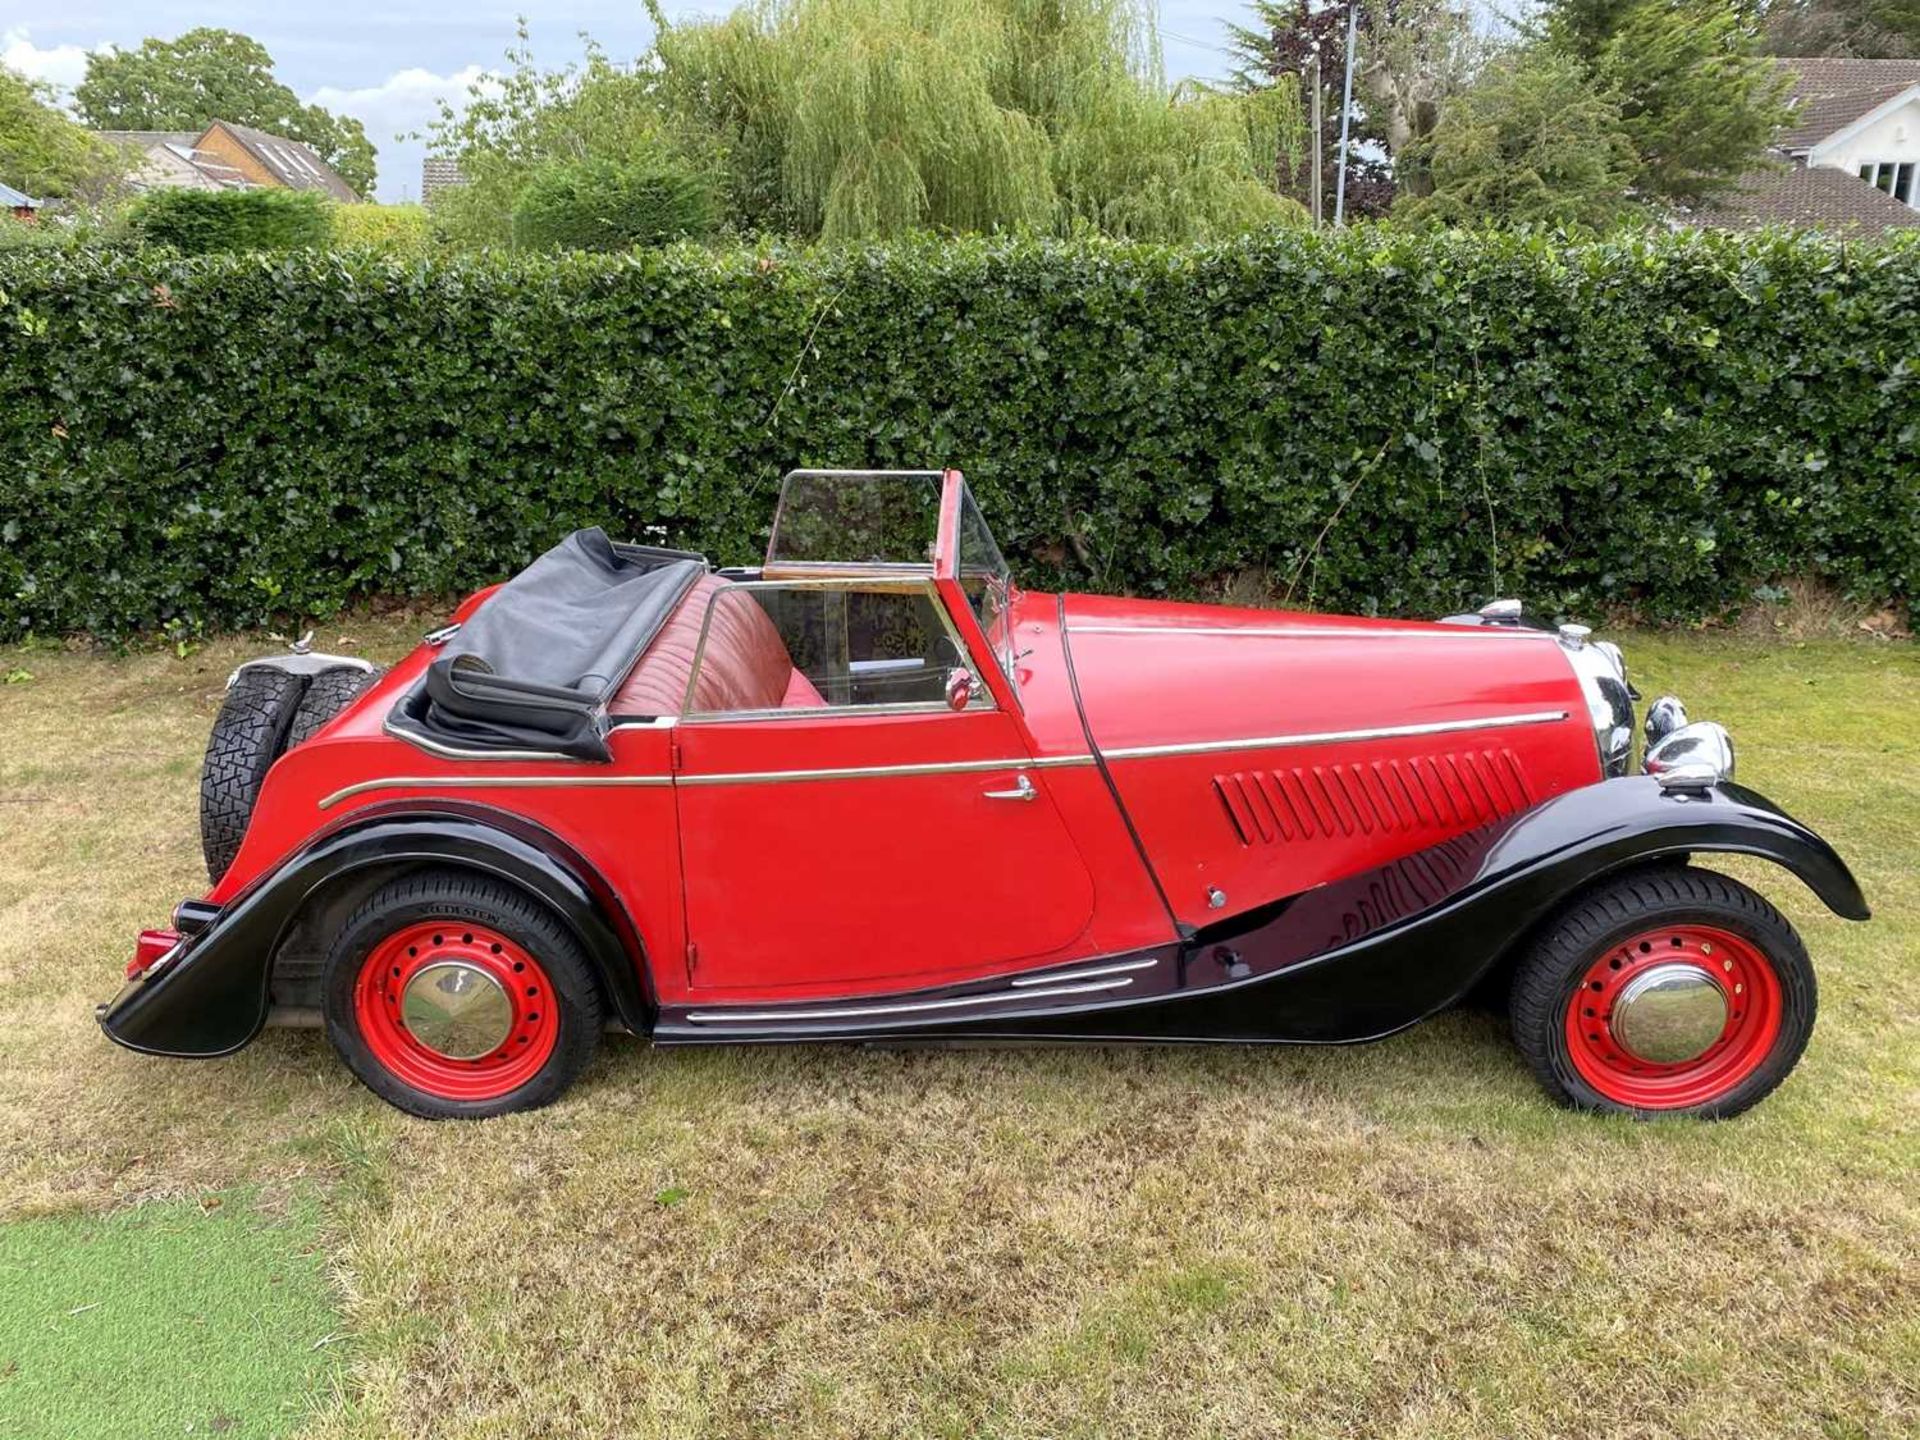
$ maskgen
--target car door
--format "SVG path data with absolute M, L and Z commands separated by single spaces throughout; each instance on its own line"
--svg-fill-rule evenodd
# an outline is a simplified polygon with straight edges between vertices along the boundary
M 683 862 L 689 984 L 700 990 L 808 996 L 918 988 L 1071 958 L 1095 906 L 1093 880 L 1048 792 L 1046 768 L 1034 763 L 1016 720 L 997 708 L 955 645 L 921 634 L 941 612 L 930 584 L 915 583 L 874 592 L 828 582 L 795 587 L 825 623 L 783 627 L 796 655 L 795 693 L 779 708 L 702 711 L 698 669 L 676 738 L 675 781 Z M 712 603 L 755 603 L 779 611 L 782 586 L 742 584 Z M 957 710 L 944 691 L 955 669 L 967 677 Z

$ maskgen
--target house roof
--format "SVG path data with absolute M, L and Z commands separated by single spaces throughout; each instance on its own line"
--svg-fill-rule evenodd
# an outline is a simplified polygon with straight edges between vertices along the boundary
M 1700 208 L 1698 218 L 1702 224 L 1728 229 L 1752 229 L 1774 224 L 1831 230 L 1882 230 L 1920 226 L 1920 213 L 1851 173 L 1836 169 L 1791 163 L 1749 171 L 1736 184 Z
M 149 157 L 147 172 L 132 177 L 137 187 L 141 182 L 166 186 L 186 182 L 169 177 L 196 172 L 210 189 L 249 188 L 249 182 L 239 169 L 196 147 L 205 132 L 144 130 L 140 131 L 96 131 L 101 138 Z M 161 152 L 166 152 L 172 157 L 173 169 L 168 171 Z
M 1910 89 L 1920 86 L 1920 60 L 1882 60 L 1822 57 L 1818 58 L 1783 58 L 1777 63 L 1792 76 L 1790 96 L 1795 108 L 1794 118 L 1776 142 L 1783 150 L 1804 152 Z
M 41 201 L 0 182 L 0 209 L 38 209 L 43 205 Z
M 219 128 L 227 132 L 288 188 L 298 190 L 316 190 L 348 203 L 356 202 L 360 197 L 339 175 L 306 144 L 250 127 L 216 120 L 208 129 Z
M 183 145 L 191 149 L 202 132 L 196 131 L 126 130 L 103 130 L 95 133 L 101 138 L 115 143 L 135 145 L 144 148 L 165 145 Z

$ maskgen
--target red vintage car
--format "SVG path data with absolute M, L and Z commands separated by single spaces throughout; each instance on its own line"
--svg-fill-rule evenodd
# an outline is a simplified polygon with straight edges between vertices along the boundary
M 201 826 L 214 888 L 141 936 L 122 991 L 98 1013 L 113 1040 L 153 1055 L 223 1056 L 274 1022 L 320 1022 L 353 1072 L 385 1100 L 421 1116 L 486 1116 L 550 1102 L 578 1075 L 608 1026 L 671 1045 L 833 1041 L 1357 1042 L 1398 1032 L 1492 981 L 1507 986 L 1517 1046 L 1552 1098 L 1592 1110 L 1730 1116 L 1761 1100 L 1796 1064 L 1815 1020 L 1815 975 L 1796 931 L 1749 887 L 1689 862 L 1713 851 L 1763 856 L 1789 869 L 1841 916 L 1868 918 L 1861 890 L 1828 843 L 1734 780 L 1731 740 L 1665 696 L 1648 709 L 1639 773 L 1633 695 L 1619 651 L 1578 626 L 1536 627 L 1509 600 L 1429 624 L 1018 590 L 959 472 L 798 472 L 787 477 L 763 566 L 716 570 L 701 557 L 575 533 L 511 581 L 475 595 L 392 671 L 309 653 L 261 660 L 237 670 L 207 752 Z

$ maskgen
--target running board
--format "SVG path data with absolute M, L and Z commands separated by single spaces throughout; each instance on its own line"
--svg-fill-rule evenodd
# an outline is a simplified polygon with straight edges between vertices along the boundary
M 726 1042 L 730 1040 L 820 1038 L 903 1031 L 953 1021 L 990 1023 L 1006 1015 L 1032 1016 L 1087 1004 L 1160 995 L 1177 986 L 1179 948 L 1170 946 L 1047 970 L 933 989 L 789 1003 L 712 1004 L 663 1007 L 652 1037 L 659 1044 Z

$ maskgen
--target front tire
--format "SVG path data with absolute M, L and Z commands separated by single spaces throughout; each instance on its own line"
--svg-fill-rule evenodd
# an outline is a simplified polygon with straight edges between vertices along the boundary
M 322 981 L 327 1034 L 349 1068 L 376 1094 L 402 1110 L 426 1118 L 481 1118 L 545 1106 L 564 1092 L 592 1057 L 602 1025 L 602 1004 L 591 968 L 570 930 L 550 911 L 523 893 L 491 878 L 459 871 L 430 871 L 401 878 L 376 891 L 346 922 L 329 952 Z
M 1688 867 L 1662 866 L 1620 877 L 1591 890 L 1553 923 L 1518 965 L 1510 994 L 1510 1017 L 1515 1043 L 1549 1096 L 1570 1107 L 1648 1118 L 1665 1114 L 1714 1119 L 1735 1116 L 1762 1100 L 1792 1072 L 1811 1034 L 1817 1006 L 1816 979 L 1804 946 L 1788 921 L 1755 891 L 1725 876 Z

